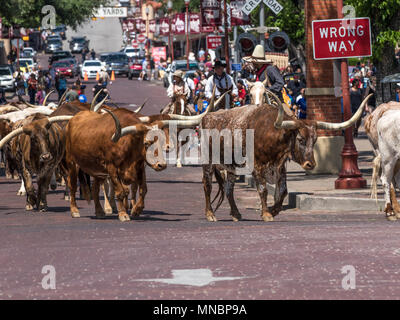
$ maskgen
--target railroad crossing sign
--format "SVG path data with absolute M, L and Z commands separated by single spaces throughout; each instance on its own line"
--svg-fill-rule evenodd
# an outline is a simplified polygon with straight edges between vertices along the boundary
M 262 0 L 247 0 L 245 4 L 242 9 L 243 12 L 247 15 L 248 15 L 260 4 Z M 268 6 L 277 16 L 283 8 L 283 7 L 278 1 L 274 0 L 263 0 L 263 1 L 267 7 Z

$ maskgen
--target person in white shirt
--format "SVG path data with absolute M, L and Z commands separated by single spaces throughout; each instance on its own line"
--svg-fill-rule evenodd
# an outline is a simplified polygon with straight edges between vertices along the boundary
M 225 109 L 229 109 L 233 102 L 237 100 L 238 94 L 238 90 L 236 85 L 233 79 L 230 75 L 226 74 L 225 69 L 226 65 L 221 62 L 222 61 L 217 60 L 214 64 L 214 74 L 208 78 L 207 83 L 205 89 L 205 95 L 207 99 L 211 99 L 214 85 L 216 85 L 215 97 L 217 99 L 223 94 L 228 91 L 230 91 L 230 93 L 226 95 L 225 104 L 221 103 L 221 109 L 225 105 Z

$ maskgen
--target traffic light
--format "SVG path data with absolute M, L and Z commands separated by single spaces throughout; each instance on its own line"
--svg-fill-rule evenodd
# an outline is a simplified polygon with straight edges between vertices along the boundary
M 257 39 L 253 34 L 249 33 L 243 33 L 238 36 L 238 37 L 236 41 L 235 46 L 239 53 L 239 57 L 240 59 L 246 56 L 250 56 L 252 54 L 255 47 L 258 43 Z
M 266 46 L 265 47 L 266 51 L 271 52 L 281 52 L 285 51 L 288 47 L 290 43 L 290 41 L 289 37 L 285 32 L 281 31 L 277 31 L 268 36 L 270 37 L 268 39 L 266 42 Z

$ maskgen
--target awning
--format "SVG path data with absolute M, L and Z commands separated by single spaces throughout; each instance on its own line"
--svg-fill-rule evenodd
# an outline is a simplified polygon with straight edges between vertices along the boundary
M 387 76 L 381 80 L 382 85 L 383 84 L 388 83 L 400 83 L 400 73 L 395 73 L 397 74 L 394 74 Z

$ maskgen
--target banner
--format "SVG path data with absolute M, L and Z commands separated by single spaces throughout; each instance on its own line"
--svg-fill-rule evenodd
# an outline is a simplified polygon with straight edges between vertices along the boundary
M 189 21 L 190 33 L 193 34 L 199 34 L 201 31 L 201 21 L 200 14 L 196 13 L 192 13 L 191 15 L 190 13 L 190 23 Z
M 141 19 L 135 19 L 136 27 L 136 31 L 141 33 L 145 33 L 146 31 L 146 24 L 145 20 Z
M 177 14 L 176 14 L 172 23 L 172 28 L 175 34 L 179 35 L 181 34 L 185 34 L 185 13 L 179 13 Z M 174 29 L 175 26 L 175 31 Z
M 201 31 L 202 29 L 202 33 L 213 33 L 214 31 L 214 27 L 210 26 L 202 26 Z
M 167 59 L 166 48 L 167 47 L 154 47 L 153 46 L 151 55 L 154 60 L 154 61 L 157 66 L 160 64 L 160 60 L 162 59 L 165 60 Z
M 231 10 L 231 26 L 249 25 L 250 23 L 250 17 L 243 12 L 242 9 L 246 2 L 245 0 L 231 0 L 230 4 Z
M 159 20 L 160 28 L 160 35 L 167 36 L 168 36 L 170 31 L 169 28 L 169 18 L 162 18 Z
M 152 20 L 150 20 L 149 23 L 149 32 L 152 33 L 156 33 L 156 20 L 154 19 Z
M 201 12 L 201 22 L 202 26 L 221 26 L 222 24 L 222 16 L 220 8 L 221 8 L 221 1 L 219 0 L 201 0 L 200 4 Z

